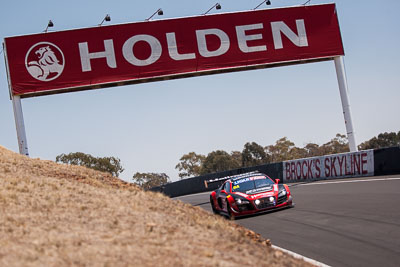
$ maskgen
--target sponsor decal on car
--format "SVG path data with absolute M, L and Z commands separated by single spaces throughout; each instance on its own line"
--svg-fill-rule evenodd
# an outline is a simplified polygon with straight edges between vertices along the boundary
M 261 192 L 269 191 L 273 188 L 270 186 L 266 186 L 268 187 L 257 188 L 246 191 L 246 194 L 255 194 Z
M 256 177 L 252 177 L 240 179 L 233 182 L 234 185 L 236 185 L 246 182 L 256 180 L 262 179 L 266 179 L 266 177 L 264 176 L 254 176 Z

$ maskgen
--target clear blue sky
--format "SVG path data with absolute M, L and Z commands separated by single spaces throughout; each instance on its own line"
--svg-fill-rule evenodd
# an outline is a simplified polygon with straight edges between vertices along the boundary
M 274 144 L 277 139 L 286 136 L 299 147 L 311 142 L 322 144 L 334 137 L 336 133 L 346 133 L 335 70 L 333 62 L 311 64 L 192 78 L 25 99 L 22 103 L 29 149 L 31 157 L 52 160 L 59 154 L 80 151 L 96 156 L 114 156 L 120 158 L 125 169 L 121 176 L 125 180 L 129 180 L 135 172 L 166 172 L 172 180 L 178 180 L 178 173 L 175 167 L 182 155 L 192 151 L 203 154 L 219 149 L 227 151 L 242 150 L 245 143 L 254 141 L 263 146 Z M 375 1 L 371 0 L 360 1 L 336 0 L 346 56 L 345 60 L 354 126 L 358 144 L 380 133 L 400 130 L 400 24 L 399 20 L 400 0 Z M 50 18 L 54 23 L 53 31 L 95 26 L 109 13 L 114 24 L 142 21 L 160 7 L 164 10 L 164 18 L 191 16 L 203 13 L 217 1 L 197 1 L 172 0 L 126 1 L 81 0 L 59 1 L 26 1 L 17 0 L 2 2 L 0 21 L 0 38 L 42 32 Z M 1 54 L 0 73 L 0 145 L 17 152 L 18 148 L 12 106 L 9 96 L 4 62 Z M 220 0 L 223 9 L 212 13 L 249 10 L 258 5 L 262 0 Z M 303 4 L 306 0 L 271 0 L 273 5 L 260 8 L 270 8 Z M 331 2 L 312 0 L 312 4 Z

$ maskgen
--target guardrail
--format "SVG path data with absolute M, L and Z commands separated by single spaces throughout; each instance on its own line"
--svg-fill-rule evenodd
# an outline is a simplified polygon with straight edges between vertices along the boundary
M 385 148 L 374 150 L 374 174 L 375 176 L 400 174 L 400 146 L 398 147 L 393 147 Z
M 394 147 L 348 153 L 336 154 L 281 162 L 237 169 L 195 177 L 173 182 L 160 187 L 155 187 L 150 190 L 154 191 L 161 192 L 168 196 L 173 197 L 215 190 L 220 184 L 213 184 L 206 188 L 203 181 L 207 180 L 234 175 L 252 171 L 259 171 L 264 173 L 274 179 L 279 179 L 285 183 L 322 180 L 327 179 L 337 179 L 351 177 L 374 176 L 400 174 L 400 147 Z

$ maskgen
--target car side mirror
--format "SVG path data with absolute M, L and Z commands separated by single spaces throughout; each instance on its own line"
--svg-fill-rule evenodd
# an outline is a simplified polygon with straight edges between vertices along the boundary
M 276 184 L 279 184 L 280 183 L 280 179 L 275 179 Z

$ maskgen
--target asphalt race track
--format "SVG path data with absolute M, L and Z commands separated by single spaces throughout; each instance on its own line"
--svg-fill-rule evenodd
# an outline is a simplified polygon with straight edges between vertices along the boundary
M 273 245 L 281 247 L 331 266 L 400 266 L 400 176 L 386 176 L 323 181 L 289 185 L 297 207 L 235 220 L 236 222 L 254 231 L 271 240 Z M 211 212 L 209 201 L 209 192 L 195 195 L 184 196 L 175 198 L 194 205 L 199 206 Z

